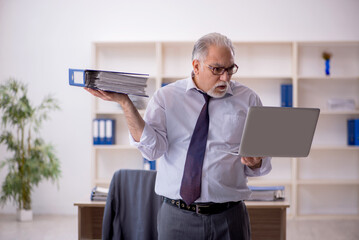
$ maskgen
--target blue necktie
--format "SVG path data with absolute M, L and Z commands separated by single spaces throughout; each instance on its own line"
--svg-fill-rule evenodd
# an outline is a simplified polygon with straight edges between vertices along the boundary
M 186 159 L 182 181 L 180 190 L 180 194 L 182 198 L 186 203 L 188 205 L 192 203 L 200 197 L 201 191 L 201 185 L 202 169 L 204 157 L 206 149 L 207 138 L 208 136 L 209 122 L 208 105 L 210 97 L 205 93 L 201 92 L 205 99 L 205 103 L 203 107 L 197 120 L 188 150 Z

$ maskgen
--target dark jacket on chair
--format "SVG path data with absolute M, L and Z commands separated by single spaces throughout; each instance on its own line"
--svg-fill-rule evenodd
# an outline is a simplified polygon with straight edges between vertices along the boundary
M 124 240 L 139 239 L 144 240 L 157 239 L 157 214 L 161 204 L 161 197 L 154 193 L 154 188 L 156 175 L 156 171 L 136 170 L 120 170 L 115 172 L 111 182 L 104 212 L 102 231 L 102 239 L 126 239 Z

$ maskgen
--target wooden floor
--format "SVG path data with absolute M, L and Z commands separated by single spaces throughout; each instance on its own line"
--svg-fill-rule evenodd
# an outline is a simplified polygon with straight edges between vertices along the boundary
M 17 222 L 14 215 L 0 215 L 0 240 L 60 240 L 67 239 L 65 240 L 77 239 L 77 216 L 40 215 L 35 215 L 33 222 Z M 287 220 L 287 240 L 293 240 L 359 240 L 359 220 Z

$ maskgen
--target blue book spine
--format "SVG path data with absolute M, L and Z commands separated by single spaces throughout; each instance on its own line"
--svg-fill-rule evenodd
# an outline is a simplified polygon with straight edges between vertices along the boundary
M 150 161 L 150 170 L 156 170 L 156 160 L 152 160 L 154 161 Z
M 348 145 L 354 145 L 354 119 L 350 119 L 347 121 L 347 125 L 348 139 Z
M 281 84 L 281 107 L 292 107 L 293 105 L 293 99 L 292 94 L 293 90 L 292 84 Z
M 99 123 L 98 119 L 94 119 L 93 122 L 93 144 L 96 145 L 100 144 L 99 131 Z
M 348 145 L 352 145 L 359 146 L 359 119 L 352 119 L 348 120 Z
M 111 145 L 115 144 L 115 120 L 111 119 L 105 119 L 105 143 L 103 144 Z
M 106 135 L 105 126 L 105 119 L 98 119 L 99 123 L 99 144 L 103 144 L 101 145 L 105 144 L 105 133 Z
M 359 146 L 359 119 L 355 119 L 354 122 L 354 145 Z
M 144 169 L 147 170 L 156 170 L 156 160 L 153 160 L 151 161 L 145 158 L 143 158 L 144 164 Z

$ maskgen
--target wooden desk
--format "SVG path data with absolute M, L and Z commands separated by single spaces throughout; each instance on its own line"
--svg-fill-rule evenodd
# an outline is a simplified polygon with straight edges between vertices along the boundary
M 106 202 L 86 201 L 88 202 L 80 202 L 73 204 L 78 207 L 78 239 L 102 239 L 102 224 L 104 209 Z
M 252 240 L 282 240 L 286 239 L 286 210 L 290 205 L 286 202 L 267 202 L 247 201 L 246 204 L 250 218 L 252 236 Z M 85 202 L 80 202 L 73 204 L 78 207 L 78 239 L 101 239 L 102 229 L 102 222 L 105 204 L 105 202 L 94 202 L 89 201 Z
M 286 240 L 286 210 L 289 206 L 289 203 L 280 201 L 274 202 L 269 202 L 245 201 L 250 218 L 251 232 L 252 236 L 252 240 Z

